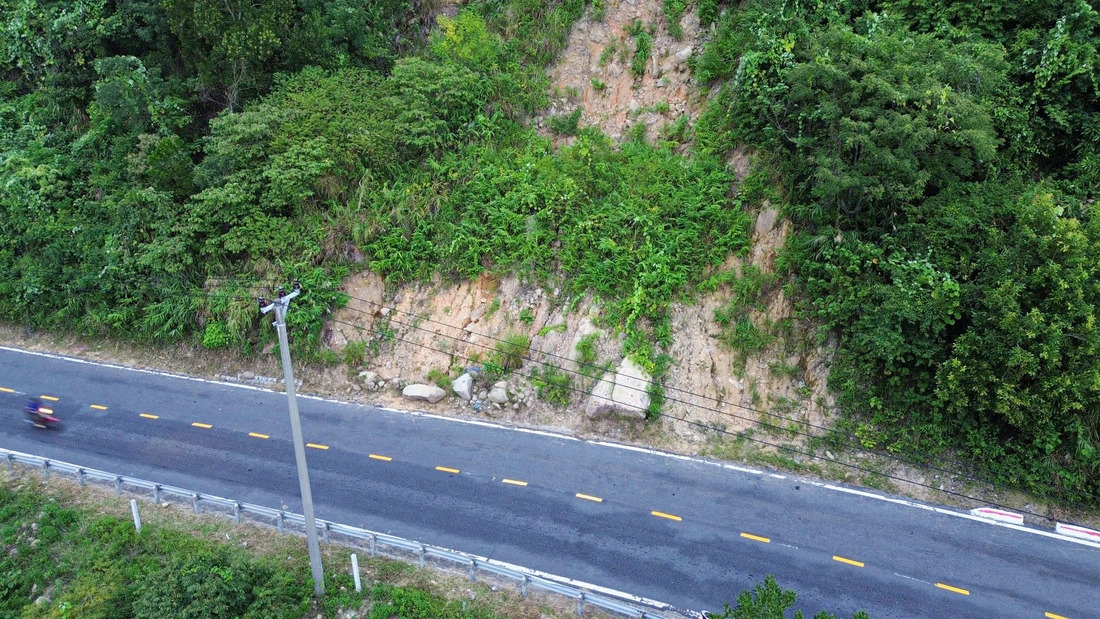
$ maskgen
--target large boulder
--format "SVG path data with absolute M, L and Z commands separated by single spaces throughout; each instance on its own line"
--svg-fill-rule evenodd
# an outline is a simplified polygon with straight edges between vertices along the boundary
M 452 382 L 452 391 L 459 397 L 466 401 L 470 401 L 472 397 L 471 391 L 473 378 L 469 373 L 464 373 Z
M 620 414 L 631 417 L 644 418 L 646 409 L 650 406 L 650 397 L 647 390 L 652 379 L 646 371 L 638 366 L 630 358 L 624 358 L 616 370 L 615 385 L 611 395 L 616 411 Z
M 446 396 L 446 392 L 442 389 L 434 385 L 416 384 L 408 384 L 402 391 L 403 396 L 410 399 L 427 401 L 433 404 L 438 402 Z
M 591 391 L 590 397 L 585 405 L 585 414 L 590 417 L 596 417 L 609 414 L 614 412 L 614 404 L 611 398 L 612 391 L 614 387 L 614 383 L 603 376 L 596 384 Z
M 612 379 L 602 378 L 595 386 L 585 406 L 585 413 L 590 417 L 613 414 L 631 418 L 644 419 L 646 410 L 650 404 L 650 397 L 647 390 L 652 379 L 647 372 L 628 358 L 624 358 L 618 367 Z

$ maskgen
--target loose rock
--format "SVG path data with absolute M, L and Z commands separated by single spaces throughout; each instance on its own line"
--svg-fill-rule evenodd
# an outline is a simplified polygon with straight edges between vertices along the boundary
M 407 398 L 415 400 L 423 400 L 434 404 L 440 401 L 446 396 L 446 392 L 442 389 L 434 385 L 416 384 L 411 384 L 402 389 L 402 395 Z

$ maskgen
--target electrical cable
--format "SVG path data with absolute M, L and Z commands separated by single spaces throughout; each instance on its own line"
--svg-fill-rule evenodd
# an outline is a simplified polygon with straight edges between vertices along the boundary
M 819 455 L 782 444 L 769 442 L 752 436 L 748 436 L 712 427 L 708 425 L 662 412 L 657 412 L 658 417 L 678 421 L 701 428 L 705 430 L 731 436 L 736 439 L 752 441 L 775 449 L 810 458 L 827 462 L 855 470 L 868 475 L 875 475 L 899 482 L 909 484 L 1004 510 L 1015 510 L 1045 521 L 1055 521 L 1051 517 L 1027 510 L 1007 506 L 952 490 L 944 489 L 925 483 L 908 479 L 888 473 L 877 471 L 858 465 Z M 401 338 L 395 335 L 393 339 L 429 350 L 468 361 L 476 362 L 470 358 L 414 341 Z M 333 318 L 329 319 L 334 322 L 361 329 L 360 325 Z M 571 386 L 566 389 L 588 395 L 592 393 Z

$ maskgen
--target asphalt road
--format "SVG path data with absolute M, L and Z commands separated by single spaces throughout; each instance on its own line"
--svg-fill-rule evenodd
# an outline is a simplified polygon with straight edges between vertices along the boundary
M 797 606 L 811 616 L 823 608 L 843 617 L 864 609 L 874 617 L 1035 617 L 1100 618 L 1100 548 L 884 500 L 787 475 L 746 471 L 718 464 L 548 435 L 315 399 L 299 399 L 317 517 L 485 556 L 664 602 L 686 610 L 717 610 L 769 573 L 798 594 Z M 0 447 L 273 507 L 301 512 L 284 394 L 0 349 Z M 23 422 L 20 410 L 29 396 L 57 397 L 50 404 L 65 423 L 61 431 L 40 431 Z

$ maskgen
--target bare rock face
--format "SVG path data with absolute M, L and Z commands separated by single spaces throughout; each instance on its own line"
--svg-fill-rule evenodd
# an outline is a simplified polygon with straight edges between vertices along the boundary
M 416 384 L 409 384 L 401 391 L 404 397 L 409 399 L 427 401 L 433 404 L 438 402 L 446 396 L 446 392 L 442 389 L 434 385 Z
M 616 411 L 623 416 L 645 418 L 645 410 L 650 406 L 650 397 L 647 390 L 648 386 L 652 379 L 645 370 L 639 367 L 630 358 L 624 358 L 616 370 L 615 385 L 611 395 Z
M 472 398 L 471 390 L 473 381 L 472 376 L 468 373 L 464 373 L 452 382 L 452 391 L 459 397 L 466 401 L 470 401 Z

